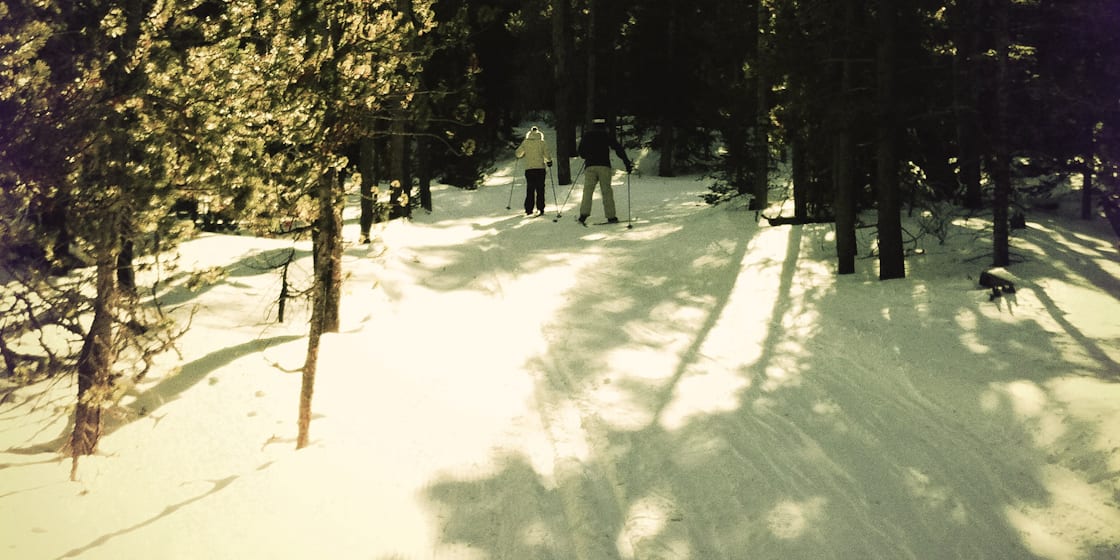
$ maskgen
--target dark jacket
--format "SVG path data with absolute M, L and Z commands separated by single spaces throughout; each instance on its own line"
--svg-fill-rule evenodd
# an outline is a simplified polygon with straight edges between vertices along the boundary
M 578 155 L 584 159 L 586 166 L 611 166 L 609 151 L 613 149 L 629 171 L 631 167 L 631 162 L 618 142 L 604 127 L 596 126 L 587 131 L 582 138 L 577 149 Z

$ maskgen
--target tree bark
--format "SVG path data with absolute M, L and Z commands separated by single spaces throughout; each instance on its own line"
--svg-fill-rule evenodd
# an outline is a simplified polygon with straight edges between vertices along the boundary
M 675 145 L 676 139 L 674 126 L 670 117 L 663 113 L 660 124 L 660 132 L 659 143 L 660 159 L 658 165 L 658 176 L 663 177 L 674 177 L 676 174 L 673 154 L 675 150 Z
M 135 294 L 136 290 L 135 269 L 133 265 L 134 253 L 134 243 L 130 240 L 126 239 L 122 240 L 120 252 L 117 261 L 117 283 L 118 289 L 122 292 L 130 294 Z
M 556 123 L 556 161 L 557 179 L 560 185 L 567 185 L 572 183 L 571 160 L 576 151 L 575 124 L 573 113 L 573 102 L 572 79 L 574 72 L 571 62 L 571 54 L 574 49 L 573 41 L 570 31 L 570 22 L 571 18 L 569 0 L 552 0 L 553 13 L 552 22 L 552 42 L 554 58 L 555 103 L 554 112 Z
M 411 216 L 411 178 L 408 174 L 408 167 L 407 163 L 409 138 L 406 134 L 406 116 L 404 111 L 397 110 L 391 125 L 390 150 L 390 197 L 391 201 L 390 214 L 391 219 Z
M 983 206 L 981 186 L 981 153 L 979 139 L 979 103 L 975 62 L 978 40 L 974 22 L 976 17 L 974 5 L 966 0 L 958 0 L 954 9 L 954 33 L 955 51 L 953 59 L 953 100 L 957 142 L 958 179 L 963 191 L 963 203 L 966 208 L 977 210 Z
M 833 150 L 834 182 L 834 207 L 836 215 L 836 236 L 838 267 L 838 274 L 851 274 L 855 272 L 855 260 L 857 249 L 855 230 L 856 218 L 855 193 L 852 162 L 853 152 L 852 134 L 849 125 L 845 124 L 835 134 Z
M 433 209 L 433 203 L 431 191 L 432 176 L 431 172 L 430 155 L 430 147 L 429 138 L 422 136 L 416 139 L 416 145 L 418 165 L 417 175 L 418 181 L 418 187 L 421 207 L 430 213 Z
M 586 114 L 584 119 L 588 122 L 598 116 L 597 112 L 599 109 L 598 98 L 601 93 L 597 91 L 598 85 L 598 32 L 597 25 L 599 0 L 588 0 L 587 45 L 587 81 Z
M 390 218 L 411 218 L 412 175 L 410 166 L 411 150 L 412 150 L 410 132 L 415 129 L 411 117 L 412 107 L 403 107 L 398 104 L 392 111 L 389 164 L 390 170 L 390 197 L 391 201 Z M 412 0 L 396 0 L 396 10 L 406 16 L 405 21 L 413 22 Z M 411 48 L 415 43 L 415 31 L 409 22 L 404 32 L 410 37 L 405 43 Z
M 359 221 L 361 243 L 369 243 L 371 227 L 374 222 L 374 212 L 376 201 L 373 194 L 377 184 L 377 152 L 375 139 L 371 136 L 365 136 L 359 142 L 359 172 L 361 177 L 360 192 L 360 214 Z
M 312 290 L 312 316 L 310 322 L 308 348 L 302 376 L 298 418 L 297 449 L 301 449 L 308 444 L 311 412 L 321 337 L 324 332 L 337 332 L 339 328 L 339 309 L 341 289 L 341 257 L 342 253 L 341 232 L 341 208 L 336 169 L 328 169 L 322 175 L 319 182 L 319 213 L 313 235 L 314 280 Z
M 751 140 L 753 161 L 754 161 L 752 198 L 749 209 L 762 210 L 768 206 L 769 184 L 769 130 L 770 122 L 769 95 L 770 85 L 764 69 L 764 59 L 766 55 L 766 34 L 763 28 L 769 18 L 765 2 L 758 0 L 753 23 L 754 47 L 752 69 L 755 90 L 752 135 Z
M 659 126 L 660 132 L 660 159 L 658 167 L 658 177 L 672 177 L 676 175 L 675 170 L 674 158 L 676 137 L 674 117 L 676 110 L 671 105 L 679 102 L 675 95 L 663 96 L 663 101 L 670 105 L 662 107 Z M 666 33 L 664 38 L 665 62 L 667 68 L 676 68 L 676 38 L 677 34 L 676 9 L 677 0 L 668 0 L 664 8 L 668 12 Z M 665 86 L 675 90 L 676 84 L 669 84 Z
M 335 332 L 339 331 L 340 317 L 342 266 L 342 198 L 338 177 L 338 171 L 332 168 L 327 170 L 320 178 L 319 189 L 319 215 L 313 235 L 315 270 L 317 293 L 321 293 L 323 297 L 321 321 L 323 332 Z
M 96 269 L 96 295 L 93 304 L 93 319 L 84 340 L 77 364 L 78 394 L 74 426 L 70 441 L 70 449 L 73 462 L 71 477 L 76 477 L 77 462 L 79 456 L 92 454 L 96 449 L 101 433 L 101 415 L 103 407 L 111 392 L 112 378 L 111 369 L 116 359 L 113 340 L 113 318 L 118 298 L 115 282 L 116 265 L 119 251 L 114 240 L 99 247 Z
M 808 207 L 809 189 L 808 154 L 802 130 L 797 125 L 790 130 L 791 156 L 791 178 L 793 185 L 794 215 L 795 219 L 804 220 L 809 217 Z
M 303 368 L 298 411 L 298 427 L 296 449 L 303 449 L 309 442 L 309 433 L 312 405 L 320 344 L 323 331 L 322 326 L 322 296 L 319 291 L 315 289 L 313 297 L 313 307 L 306 360 Z
M 1002 0 L 991 0 L 994 5 L 996 24 L 994 29 L 996 46 L 995 120 L 993 137 L 994 181 L 993 206 L 993 265 L 998 267 L 1010 265 L 1009 234 L 1009 208 L 1012 188 L 1010 177 L 1010 153 L 1008 141 L 1009 81 L 1009 46 L 1010 42 L 1009 11 L 1007 3 Z
M 855 273 L 855 260 L 857 249 L 855 229 L 856 221 L 856 197 L 853 164 L 854 150 L 852 112 L 854 103 L 852 99 L 853 63 L 849 37 L 853 32 L 856 5 L 853 0 L 847 0 L 844 7 L 843 28 L 845 36 L 842 40 L 845 44 L 841 61 L 839 103 L 835 109 L 833 117 L 837 123 L 833 138 L 834 200 L 834 209 L 836 216 L 836 243 L 839 275 Z
M 880 38 L 877 48 L 877 95 L 878 115 L 876 131 L 877 157 L 878 215 L 879 279 L 885 280 L 905 277 L 905 263 L 902 234 L 899 171 L 897 103 L 895 97 L 897 43 L 896 39 L 898 10 L 894 0 L 879 0 L 878 9 Z
M 1082 185 L 1081 209 L 1080 216 L 1083 220 L 1089 220 L 1093 218 L 1092 204 L 1094 187 L 1093 178 L 1095 167 L 1095 141 L 1094 134 L 1095 123 L 1091 123 L 1085 133 L 1086 146 L 1084 152 L 1084 165 L 1082 171 L 1083 180 Z

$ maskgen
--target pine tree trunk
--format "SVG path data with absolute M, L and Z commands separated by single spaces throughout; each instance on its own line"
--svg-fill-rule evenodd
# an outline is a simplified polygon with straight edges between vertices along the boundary
M 329 169 L 324 172 L 319 181 L 319 214 L 313 234 L 313 259 L 312 314 L 310 322 L 308 348 L 302 377 L 298 420 L 297 449 L 301 449 L 308 444 L 311 412 L 321 337 L 324 332 L 337 332 L 339 328 L 339 309 L 341 289 L 341 257 L 342 253 L 341 232 L 341 209 L 336 169 Z
M 855 2 L 848 0 L 845 5 L 843 28 L 845 33 L 843 53 L 843 57 L 841 61 L 839 103 L 833 116 L 837 123 L 833 141 L 834 201 L 838 266 L 838 275 L 851 274 L 855 272 L 855 260 L 857 249 L 855 230 L 856 222 L 856 194 L 853 165 L 854 150 L 852 113 L 853 107 L 852 96 L 853 66 L 851 49 L 848 38 L 853 32 L 855 12 Z
M 792 114 L 789 120 L 787 133 L 789 138 L 791 167 L 791 178 L 793 191 L 794 213 L 795 219 L 804 220 L 809 217 L 811 200 L 810 156 L 808 138 L 808 128 L 801 112 L 801 110 Z M 792 99 L 801 99 L 805 97 L 805 93 L 802 78 L 796 73 L 792 73 L 789 78 L 788 90 Z
M 598 73 L 598 31 L 597 26 L 599 0 L 588 0 L 588 16 L 586 41 L 587 47 L 587 81 L 586 114 L 584 119 L 588 122 L 598 116 L 599 107 L 598 102 L 599 91 L 597 91 L 598 83 L 597 77 Z
M 802 131 L 797 128 L 789 130 L 791 138 L 791 179 L 793 184 L 794 218 L 798 220 L 805 220 L 809 218 L 808 207 L 809 177 L 807 161 L 808 156 Z
M 1089 220 L 1093 218 L 1092 204 L 1094 187 L 1093 179 L 1095 168 L 1095 159 L 1096 161 L 1094 130 L 1095 124 L 1089 125 L 1085 135 L 1086 143 L 1084 162 L 1082 173 L 1083 179 L 1082 186 L 1081 209 L 1080 215 L 1083 220 Z
M 1009 50 L 1010 38 L 1008 5 L 1002 0 L 991 0 L 995 6 L 996 78 L 995 91 L 995 121 L 993 139 L 994 168 L 992 173 L 994 180 L 993 209 L 993 265 L 998 267 L 1010 265 L 1010 249 L 1009 208 L 1012 188 L 1010 178 L 1010 155 L 1008 133 L 1009 89 Z
M 675 146 L 676 138 L 674 128 L 670 118 L 663 114 L 660 125 L 660 140 L 659 144 L 660 156 L 660 160 L 658 166 L 658 176 L 663 177 L 675 177 L 675 167 L 673 155 L 675 151 Z
M 979 101 L 977 92 L 975 60 L 978 40 L 974 27 L 975 9 L 971 3 L 958 1 L 955 7 L 954 35 L 955 49 L 953 60 L 953 99 L 958 153 L 959 181 L 963 189 L 963 201 L 966 208 L 976 210 L 983 206 L 981 186 L 981 154 L 979 142 Z
M 416 145 L 418 165 L 417 173 L 420 202 L 420 206 L 429 212 L 433 211 L 433 203 L 431 191 L 431 184 L 432 180 L 430 159 L 430 147 L 428 138 L 422 136 L 416 139 Z
M 133 265 L 134 253 L 134 245 L 132 241 L 127 239 L 122 241 L 121 248 L 117 261 L 117 286 L 120 291 L 131 295 L 135 295 L 136 290 L 135 269 Z
M 323 297 L 321 320 L 322 332 L 337 332 L 340 324 L 340 315 L 342 267 L 342 199 L 337 170 L 329 169 L 321 176 L 319 186 L 319 215 L 313 237 L 316 284 Z
M 850 125 L 844 124 L 835 134 L 833 150 L 834 184 L 834 205 L 836 224 L 836 236 L 838 267 L 838 274 L 851 274 L 855 272 L 855 259 L 857 252 L 855 229 L 856 222 L 855 197 L 852 162 L 853 152 Z
M 769 186 L 769 128 L 770 124 L 769 97 L 770 84 L 764 70 L 764 58 L 766 54 L 766 34 L 762 28 L 769 19 L 765 2 L 758 1 L 753 24 L 754 50 L 752 62 L 755 90 L 752 135 L 752 160 L 755 164 L 753 171 L 753 197 L 749 209 L 762 210 L 768 206 Z
M 415 151 L 416 165 L 415 171 L 420 207 L 430 213 L 433 209 L 433 203 L 431 191 L 432 175 L 430 136 L 432 127 L 430 123 L 430 116 L 433 111 L 431 97 L 426 95 L 419 95 L 412 104 L 413 130 L 416 134 L 412 147 Z M 430 87 L 424 73 L 420 74 L 418 87 L 420 91 L 428 91 Z
M 570 31 L 570 7 L 567 0 L 552 0 L 553 15 L 552 20 L 552 42 L 554 58 L 555 103 L 554 114 L 556 122 L 556 159 L 557 179 L 560 185 L 572 184 L 571 159 L 575 155 L 576 147 L 572 84 L 574 71 L 571 62 L 571 54 L 574 49 L 573 41 Z
M 665 95 L 662 100 L 670 105 L 662 107 L 659 125 L 659 143 L 660 159 L 658 167 L 658 177 L 672 177 L 676 175 L 674 158 L 676 138 L 674 116 L 677 110 L 671 105 L 679 102 L 676 95 Z M 677 34 L 676 11 L 677 0 L 668 0 L 663 8 L 667 13 L 667 26 L 664 38 L 664 49 L 665 63 L 667 68 L 676 68 L 676 40 Z M 672 91 L 676 91 L 677 83 L 673 83 L 665 85 Z
M 411 218 L 412 177 L 410 163 L 412 146 L 409 134 L 412 130 L 414 125 L 411 119 L 410 108 L 397 106 L 392 112 L 390 147 L 390 195 L 391 201 L 390 218 Z M 405 21 L 411 21 L 414 17 L 412 11 L 412 0 L 396 0 L 396 11 L 406 15 Z M 411 48 L 415 42 L 415 32 L 408 23 L 408 39 L 405 44 Z
M 376 143 L 372 136 L 362 137 L 359 143 L 359 170 L 361 178 L 360 191 L 360 215 L 359 219 L 361 242 L 368 242 L 372 225 L 374 221 L 374 211 L 375 207 L 374 192 L 377 183 L 376 170 L 376 160 L 377 156 Z
M 411 178 L 408 174 L 407 166 L 408 150 L 408 138 L 406 134 L 406 116 L 403 111 L 396 111 L 391 127 L 390 148 L 390 175 L 392 179 L 390 185 L 390 197 L 391 201 L 390 214 L 391 219 L 411 216 Z
M 116 264 L 118 250 L 114 243 L 108 243 L 99 248 L 96 270 L 96 295 L 93 305 L 93 318 L 82 347 L 77 364 L 78 394 L 74 426 L 70 441 L 70 449 L 74 464 L 71 477 L 76 476 L 77 460 L 79 456 L 92 454 L 96 449 L 101 433 L 101 413 L 106 400 L 111 392 L 112 376 L 112 367 L 115 361 L 113 338 L 113 316 L 118 298 L 115 283 Z
M 322 326 L 323 300 L 320 287 L 316 285 L 313 289 L 313 306 L 305 365 L 303 366 L 298 412 L 298 426 L 296 449 L 303 449 L 309 442 L 309 432 L 320 343 L 323 330 Z M 317 275 L 315 284 L 318 284 L 320 280 Z
M 897 10 L 894 0 L 880 0 L 878 5 L 880 34 L 877 50 L 877 102 L 878 106 L 877 133 L 878 238 L 880 270 L 879 275 L 881 280 L 905 278 L 905 261 L 902 234 L 899 172 L 897 103 L 895 97 Z

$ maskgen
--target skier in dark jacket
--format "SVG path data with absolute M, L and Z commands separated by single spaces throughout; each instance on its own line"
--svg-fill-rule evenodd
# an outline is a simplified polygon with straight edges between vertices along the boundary
M 596 185 L 600 187 L 605 215 L 608 223 L 617 223 L 618 221 L 611 183 L 613 172 L 610 159 L 610 150 L 614 151 L 624 164 L 627 174 L 632 172 L 632 163 L 619 143 L 607 129 L 605 119 L 597 118 L 592 121 L 592 126 L 583 136 L 577 149 L 578 155 L 585 160 L 585 181 L 580 209 L 579 222 L 584 225 L 591 212 L 593 197 Z

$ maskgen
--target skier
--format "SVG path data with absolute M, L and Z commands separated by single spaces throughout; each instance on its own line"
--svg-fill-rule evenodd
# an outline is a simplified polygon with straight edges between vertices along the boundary
M 607 223 L 618 223 L 611 181 L 613 173 L 610 160 L 610 150 L 613 150 L 622 161 L 628 174 L 632 172 L 632 163 L 616 139 L 608 132 L 605 118 L 594 118 L 590 129 L 582 137 L 577 149 L 578 155 L 585 160 L 585 181 L 578 221 L 584 225 L 591 212 L 593 195 L 597 183 L 600 188 Z
M 551 167 L 553 163 L 542 131 L 536 126 L 532 126 L 522 143 L 517 148 L 515 154 L 518 159 L 525 158 L 525 166 L 526 194 L 524 206 L 526 216 L 540 216 L 544 214 L 545 204 L 545 167 Z M 534 215 L 534 206 L 537 210 Z

